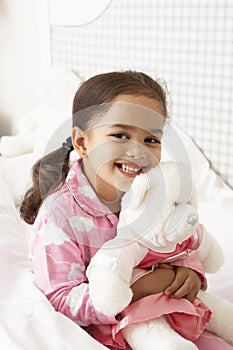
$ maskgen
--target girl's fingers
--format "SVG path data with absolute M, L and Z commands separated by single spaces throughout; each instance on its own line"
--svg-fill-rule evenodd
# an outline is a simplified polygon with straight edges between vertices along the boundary
M 196 292 L 192 291 L 192 283 L 188 278 L 184 283 L 184 284 L 179 287 L 174 293 L 171 293 L 171 296 L 177 298 L 183 298 L 189 295 L 190 295 L 191 298 L 193 293 L 194 295 L 195 293 Z
M 180 289 L 183 288 L 186 290 L 187 288 L 187 286 L 185 286 L 186 276 L 182 275 L 180 275 L 176 274 L 175 278 L 171 285 L 164 291 L 165 295 L 170 296 L 183 297 L 183 295 L 181 296 L 179 295 L 183 293 L 182 289 L 180 294 Z
M 201 286 L 201 283 L 199 275 L 195 272 L 189 269 L 185 268 L 179 268 L 175 271 L 177 271 L 175 278 L 173 282 L 165 291 L 165 295 L 177 298 L 185 298 L 192 302 L 193 302 L 196 297 Z
M 185 296 L 185 299 L 189 300 L 192 304 L 197 296 L 197 293 L 196 292 L 192 290 L 192 291 Z

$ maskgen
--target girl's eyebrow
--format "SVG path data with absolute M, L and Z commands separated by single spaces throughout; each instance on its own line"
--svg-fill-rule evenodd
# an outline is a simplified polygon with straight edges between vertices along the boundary
M 138 126 L 131 125 L 125 124 L 121 124 L 117 123 L 119 124 L 113 124 L 106 126 L 109 128 L 123 128 L 127 130 L 131 130 Z M 161 134 L 162 136 L 163 132 L 162 129 L 143 129 L 145 130 L 154 135 L 155 134 Z M 140 128 L 142 129 L 144 128 Z

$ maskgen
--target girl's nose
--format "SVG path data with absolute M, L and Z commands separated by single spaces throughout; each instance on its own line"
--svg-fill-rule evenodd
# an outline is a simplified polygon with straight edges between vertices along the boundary
M 146 151 L 144 147 L 140 145 L 135 144 L 131 144 L 127 150 L 126 153 L 127 156 L 131 158 L 138 159 L 145 159 L 146 157 Z

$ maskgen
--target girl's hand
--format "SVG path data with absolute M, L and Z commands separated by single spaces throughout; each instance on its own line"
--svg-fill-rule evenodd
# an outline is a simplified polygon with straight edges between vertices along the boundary
M 177 267 L 176 270 L 175 277 L 173 281 L 169 287 L 165 289 L 164 294 L 175 298 L 185 298 L 189 300 L 189 301 L 193 303 L 202 285 L 200 277 L 197 272 L 193 270 L 186 267 Z
M 159 293 L 164 291 L 164 290 L 172 285 L 175 277 L 174 266 L 173 268 L 170 264 L 165 268 L 160 266 L 150 273 L 145 275 L 136 281 L 131 285 L 131 288 L 133 292 L 133 298 L 131 302 L 131 303 L 146 296 Z

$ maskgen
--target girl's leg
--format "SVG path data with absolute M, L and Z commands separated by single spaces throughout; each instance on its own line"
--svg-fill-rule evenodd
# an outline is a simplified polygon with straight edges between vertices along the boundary
M 204 331 L 202 335 L 195 341 L 195 343 L 198 347 L 199 350 L 233 350 L 233 346 L 227 343 L 212 333 L 208 332 L 209 331 Z
M 206 304 L 213 313 L 211 318 L 206 328 L 206 330 L 217 335 L 220 338 L 233 345 L 233 303 L 232 303 L 205 291 L 200 291 L 198 295 L 202 301 Z

